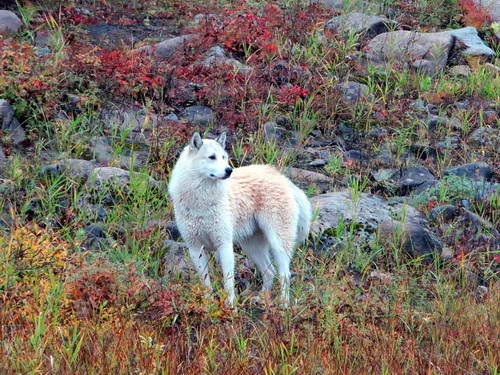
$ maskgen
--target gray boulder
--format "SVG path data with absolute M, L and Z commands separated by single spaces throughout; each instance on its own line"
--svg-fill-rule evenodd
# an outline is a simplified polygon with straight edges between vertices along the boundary
M 145 54 L 152 54 L 154 53 L 156 57 L 163 59 L 168 59 L 174 56 L 175 53 L 186 46 L 190 42 L 196 39 L 196 34 L 189 34 L 167 39 L 154 45 L 149 45 L 141 47 L 136 51 L 147 53 Z
M 446 66 L 450 52 L 454 45 L 455 39 L 450 33 L 421 33 L 410 31 L 401 30 L 379 34 L 369 42 L 365 50 L 367 63 L 377 66 L 384 66 L 389 65 L 402 68 L 414 68 L 431 75 L 438 73 Z
M 382 16 L 376 16 L 355 12 L 350 14 L 334 17 L 325 23 L 325 28 L 331 31 L 345 36 L 351 33 L 360 34 L 367 37 L 372 38 L 379 34 L 389 31 L 389 27 L 397 25 L 397 23 Z
M 415 257 L 430 255 L 440 255 L 444 246 L 438 236 L 423 226 L 413 223 L 403 223 L 399 221 L 390 220 L 392 221 L 383 222 L 379 227 L 379 240 L 383 246 L 388 247 L 396 246 L 401 248 L 408 254 Z
M 352 81 L 347 81 L 342 83 L 337 86 L 341 94 L 341 98 L 345 105 L 349 106 L 353 106 L 360 101 L 366 101 L 369 97 L 369 89 L 367 85 Z
M 322 192 L 328 191 L 332 184 L 332 180 L 327 176 L 323 174 L 302 169 L 290 167 L 284 170 L 285 175 L 293 182 L 305 191 L 311 187 L 316 187 Z
M 468 56 L 482 56 L 491 57 L 495 56 L 495 52 L 485 44 L 483 40 L 479 36 L 476 28 L 472 27 L 464 27 L 464 28 L 446 31 L 441 33 L 447 33 L 455 37 L 458 42 L 466 48 L 462 52 L 463 55 Z
M 312 205 L 318 209 L 318 217 L 312 224 L 311 230 L 315 233 L 320 233 L 326 230 L 334 228 L 342 221 L 349 223 L 356 222 L 361 229 L 365 232 L 371 233 L 375 232 L 379 225 L 384 222 L 390 221 L 395 217 L 404 218 L 405 221 L 420 225 L 426 222 L 424 217 L 416 210 L 410 206 L 402 204 L 391 205 L 387 200 L 375 195 L 364 193 L 354 196 L 349 191 L 345 191 L 333 192 L 319 195 L 311 198 Z
M 0 35 L 5 35 L 17 33 L 22 26 L 22 22 L 16 14 L 10 11 L 6 10 L 0 10 Z
M 253 68 L 247 65 L 243 64 L 239 61 L 233 58 L 227 56 L 225 51 L 222 47 L 214 46 L 207 53 L 206 57 L 203 62 L 203 65 L 208 68 L 218 67 L 223 66 L 231 66 L 235 71 L 246 75 L 252 72 Z
M 483 162 L 476 162 L 465 164 L 460 166 L 445 170 L 443 175 L 451 175 L 465 177 L 469 178 L 473 180 L 480 181 L 484 180 L 489 181 L 494 177 L 495 171 L 487 163 Z
M 191 123 L 195 125 L 203 126 L 207 126 L 213 124 L 216 120 L 214 111 L 210 108 L 206 106 L 198 105 L 188 107 L 184 108 L 179 114 L 180 121 L 185 121 Z
M 14 110 L 10 104 L 7 100 L 0 99 L 0 129 L 6 133 L 10 139 L 11 143 L 14 145 L 18 145 L 23 142 L 26 138 L 26 134 L 20 123 L 18 121 L 14 116 Z
M 49 165 L 42 167 L 42 173 L 56 176 L 54 175 L 64 174 L 71 178 L 81 181 L 87 180 L 90 175 L 92 171 L 96 166 L 95 163 L 87 160 L 77 159 L 64 159 L 55 162 Z

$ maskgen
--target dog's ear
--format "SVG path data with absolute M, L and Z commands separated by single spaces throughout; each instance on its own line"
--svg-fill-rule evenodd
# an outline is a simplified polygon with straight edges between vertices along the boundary
M 216 140 L 222 147 L 224 150 L 226 146 L 226 132 L 221 133 L 219 136 Z
M 198 132 L 195 132 L 192 137 L 191 141 L 190 142 L 190 147 L 193 151 L 195 150 L 199 150 L 203 144 L 202 138 Z

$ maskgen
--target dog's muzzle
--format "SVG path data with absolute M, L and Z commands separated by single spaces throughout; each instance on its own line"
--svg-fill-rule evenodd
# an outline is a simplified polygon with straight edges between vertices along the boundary
M 225 175 L 223 179 L 225 179 L 229 178 L 232 173 L 233 169 L 232 171 L 232 168 L 229 167 L 225 169 Z

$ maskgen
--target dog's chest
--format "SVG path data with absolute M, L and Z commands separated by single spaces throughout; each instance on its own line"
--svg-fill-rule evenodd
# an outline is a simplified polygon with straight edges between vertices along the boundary
M 184 239 L 191 242 L 196 242 L 209 248 L 216 248 L 216 243 L 220 242 L 220 238 L 230 235 L 231 221 L 231 213 L 228 204 L 224 204 L 219 201 L 213 200 L 208 200 L 200 204 L 196 201 L 184 202 L 177 202 L 174 207 L 177 224 Z

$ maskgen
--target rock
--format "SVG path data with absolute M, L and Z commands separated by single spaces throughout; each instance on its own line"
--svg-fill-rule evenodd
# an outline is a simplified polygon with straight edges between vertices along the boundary
M 462 214 L 454 224 L 454 228 L 458 228 L 453 234 L 454 237 L 460 239 L 467 238 L 467 242 L 466 244 L 468 248 L 477 250 L 480 249 L 496 249 L 500 248 L 500 233 L 495 225 L 472 212 L 464 208 L 462 210 Z
M 380 224 L 379 229 L 379 239 L 382 245 L 387 247 L 400 246 L 405 252 L 414 257 L 425 256 L 431 254 L 441 254 L 443 247 L 441 240 L 432 232 L 426 228 L 420 225 L 412 223 L 402 223 L 398 221 L 391 220 Z
M 447 136 L 446 138 L 441 141 L 437 143 L 436 144 L 436 149 L 439 150 L 454 150 L 458 148 L 459 146 L 460 141 L 459 137 L 455 136 Z
M 470 134 L 469 139 L 470 143 L 475 146 L 480 147 L 484 146 L 489 147 L 493 149 L 497 149 L 500 144 L 500 135 L 497 129 L 486 127 L 480 127 L 475 130 Z
M 447 222 L 452 220 L 456 218 L 459 214 L 459 210 L 456 206 L 450 205 L 443 205 L 441 206 L 435 207 L 431 210 L 429 214 L 429 218 L 433 221 L 440 222 Z
M 495 183 L 491 183 L 483 181 L 472 181 L 472 185 L 474 192 L 474 199 L 482 201 L 486 201 L 492 199 L 496 199 L 500 198 L 500 184 Z
M 447 33 L 451 35 L 461 44 L 466 48 L 461 52 L 465 56 L 482 56 L 491 57 L 495 56 L 495 52 L 484 43 L 479 36 L 476 27 L 465 27 L 463 28 L 441 32 L 446 34 Z
M 453 168 L 444 171 L 444 175 L 446 176 L 450 175 L 466 177 L 478 181 L 483 181 L 481 180 L 489 181 L 495 176 L 495 172 L 487 163 L 481 162 L 472 163 L 466 164 Z
M 12 121 L 14 116 L 14 110 L 8 101 L 3 99 L 0 99 L 0 124 L 1 128 L 7 127 Z
M 170 121 L 179 121 L 179 120 L 178 116 L 174 113 L 171 113 L 164 117 L 165 120 Z
M 223 48 L 216 46 L 210 49 L 207 54 L 207 57 L 204 59 L 203 64 L 205 67 L 210 68 L 227 65 L 232 67 L 235 71 L 246 75 L 252 72 L 253 68 L 247 65 L 243 64 L 237 60 L 233 58 L 227 56 Z
M 24 130 L 20 124 L 14 116 L 14 110 L 8 101 L 0 98 L 0 129 L 6 132 L 10 139 L 10 141 L 13 145 L 17 145 L 23 142 L 26 138 L 26 134 Z
M 132 174 L 125 170 L 114 167 L 99 167 L 94 169 L 87 180 L 86 187 L 92 190 L 100 190 L 103 188 L 108 187 L 118 189 L 126 189 L 133 178 L 137 181 L 134 182 L 141 184 L 145 184 L 158 187 L 159 183 L 149 176 L 141 173 L 134 173 Z
M 218 21 L 219 19 L 219 17 L 215 14 L 205 14 L 199 13 L 201 14 L 196 14 L 193 18 L 193 22 L 198 25 L 204 22 L 209 22 Z
M 103 227 L 100 225 L 90 225 L 84 228 L 85 235 L 85 239 L 82 243 L 82 247 L 87 250 L 97 251 L 102 250 L 109 246 L 109 242 L 107 241 L 105 233 Z
M 115 133 L 127 134 L 126 139 L 138 143 L 147 143 L 147 136 L 151 133 L 153 129 L 158 127 L 158 117 L 155 112 L 151 112 L 144 108 L 139 108 L 110 104 L 102 110 L 99 117 L 105 128 Z
M 22 22 L 16 14 L 10 11 L 6 10 L 0 10 L 0 35 L 5 35 L 17 33 L 22 26 Z
M 9 136 L 10 140 L 13 145 L 18 145 L 22 143 L 22 142 L 26 140 L 26 134 L 24 130 L 16 118 L 13 118 L 11 122 L 6 126 L 2 126 L 2 130 L 6 131 L 7 135 Z
M 182 48 L 183 48 L 190 42 L 196 39 L 196 35 L 192 34 L 188 34 L 168 39 L 154 45 L 153 46 L 149 45 L 138 48 L 137 51 L 149 54 L 154 54 L 159 58 L 164 59 L 168 59 L 174 56 L 175 53 Z
M 274 143 L 279 146 L 288 147 L 294 146 L 297 142 L 295 134 L 282 126 L 288 125 L 286 124 L 278 125 L 278 123 L 274 121 L 268 121 L 263 126 L 265 140 L 270 143 Z
M 472 72 L 469 66 L 465 65 L 458 65 L 454 66 L 449 69 L 449 73 L 454 76 L 464 77 L 468 77 Z
M 7 160 L 6 155 L 2 146 L 0 146 L 0 163 L 4 163 Z
M 391 180 L 395 176 L 399 173 L 399 169 L 379 169 L 378 171 L 374 172 L 372 170 L 371 174 L 376 182 L 382 182 Z
M 454 253 L 452 249 L 448 247 L 444 247 L 440 255 L 441 259 L 447 261 L 453 259 L 454 255 Z
M 372 281 L 379 281 L 383 283 L 384 284 L 389 284 L 393 281 L 393 277 L 389 274 L 377 271 L 371 271 L 368 277 L 369 280 Z
M 315 3 L 323 5 L 326 8 L 334 10 L 342 10 L 344 6 L 344 0 L 312 0 L 311 3 Z
M 189 257 L 185 255 L 187 248 L 186 244 L 182 242 L 178 242 L 170 240 L 164 240 L 164 246 L 170 250 L 165 254 L 163 260 L 164 266 L 164 270 L 166 275 L 172 277 L 182 276 L 185 277 L 191 272 L 193 268 Z
M 313 232 L 320 233 L 336 227 L 342 219 L 347 224 L 357 222 L 357 227 L 369 233 L 375 232 L 380 223 L 392 220 L 393 217 L 404 217 L 407 222 L 417 225 L 425 223 L 425 220 L 419 212 L 410 206 L 403 204 L 399 204 L 391 205 L 387 200 L 375 195 L 365 193 L 361 193 L 353 197 L 349 191 L 345 191 L 333 192 L 319 195 L 311 198 L 312 205 L 318 209 L 318 215 L 316 220 L 312 224 L 311 228 Z
M 311 167 L 322 167 L 326 165 L 327 163 L 328 162 L 324 159 L 316 159 L 312 161 L 308 164 Z
M 42 174 L 47 174 L 55 176 L 60 174 L 64 174 L 70 177 L 78 180 L 83 181 L 87 180 L 92 170 L 96 167 L 95 163 L 90 161 L 78 159 L 63 159 L 49 165 L 43 166 L 41 170 Z
M 362 13 L 355 12 L 350 14 L 334 17 L 325 23 L 325 27 L 327 30 L 347 36 L 351 33 L 358 33 L 370 38 L 372 38 L 379 34 L 389 31 L 389 27 L 397 25 L 395 21 L 390 20 L 385 17 L 364 14 Z
M 404 195 L 414 190 L 419 187 L 422 188 L 431 186 L 436 183 L 436 179 L 428 169 L 424 167 L 420 166 L 412 166 L 402 170 L 403 171 L 396 183 L 402 191 Z
M 353 106 L 361 100 L 364 101 L 369 98 L 369 90 L 368 86 L 357 82 L 351 81 L 347 81 L 337 86 L 340 91 L 342 100 L 345 104 L 349 106 Z
M 203 126 L 207 126 L 213 124 L 216 119 L 215 114 L 211 108 L 205 106 L 199 105 L 195 105 L 183 109 L 179 115 L 180 120 L 191 123 L 195 125 Z
M 500 74 L 500 67 L 490 63 L 486 63 L 485 62 L 484 67 L 491 75 L 496 76 Z
M 302 189 L 306 190 L 313 186 L 317 187 L 321 192 L 325 192 L 330 188 L 332 183 L 331 179 L 327 176 L 320 173 L 310 171 L 302 169 L 296 168 L 288 168 L 284 170 L 285 175 L 289 177 L 291 181 L 298 185 Z
M 108 137 L 104 136 L 98 136 L 90 138 L 89 142 L 89 150 L 90 154 L 98 163 L 111 164 L 117 165 L 121 168 L 129 168 L 133 166 L 139 166 L 144 165 L 147 161 L 150 154 L 146 151 L 136 151 L 131 148 L 135 146 L 137 148 L 141 147 L 141 144 L 137 145 L 131 144 L 127 146 L 120 147 L 120 154 L 117 154 L 113 148 Z
M 368 155 L 358 150 L 349 150 L 344 153 L 343 158 L 345 162 L 350 162 L 361 163 L 367 160 L 368 160 Z
M 433 75 L 443 70 L 447 63 L 449 55 L 454 45 L 455 37 L 450 34 L 445 32 L 431 33 L 420 33 L 412 31 L 400 30 L 380 34 L 371 40 L 365 48 L 367 63 L 378 66 L 391 65 L 396 67 L 407 68 L 411 67 L 416 68 L 429 75 Z

